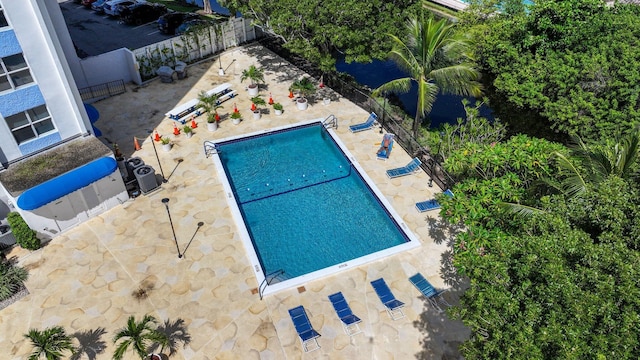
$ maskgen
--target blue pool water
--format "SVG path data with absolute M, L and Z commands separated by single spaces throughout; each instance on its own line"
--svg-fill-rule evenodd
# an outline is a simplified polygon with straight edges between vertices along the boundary
M 217 144 L 220 158 L 264 273 L 268 274 L 283 269 L 288 278 L 296 277 L 358 258 L 408 242 L 407 237 L 350 163 L 323 126 L 316 124 Z

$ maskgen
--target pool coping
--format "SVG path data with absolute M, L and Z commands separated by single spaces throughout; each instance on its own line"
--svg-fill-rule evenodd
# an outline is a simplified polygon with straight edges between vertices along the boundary
M 419 239 L 410 229 L 359 163 L 334 130 L 325 126 L 326 130 L 375 196 L 408 239 L 406 243 L 398 245 L 338 264 L 270 285 L 266 286 L 261 296 L 273 294 L 283 290 L 290 289 L 301 286 L 309 282 L 333 275 L 343 271 L 367 264 L 421 246 Z M 224 168 L 217 152 L 213 152 L 211 157 L 220 181 L 223 187 L 226 198 L 241 240 L 245 249 L 246 256 L 251 264 L 260 290 L 268 274 L 264 274 L 261 264 L 246 226 Z M 315 124 L 322 125 L 323 117 L 291 124 L 275 127 L 250 133 L 218 139 L 207 142 L 215 144 L 223 143 L 240 139 Z

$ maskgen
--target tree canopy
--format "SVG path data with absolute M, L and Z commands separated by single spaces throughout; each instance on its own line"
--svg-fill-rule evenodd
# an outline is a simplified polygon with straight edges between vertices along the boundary
M 399 34 L 408 15 L 417 13 L 422 1 L 414 0 L 372 0 L 368 1 L 348 0 L 281 0 L 277 1 L 265 0 L 219 0 L 221 5 L 238 10 L 247 17 L 254 18 L 256 25 L 282 38 L 285 42 L 284 46 L 291 51 L 317 64 L 324 70 L 334 70 L 337 56 L 344 55 L 346 62 L 355 61 L 365 63 L 375 59 L 385 58 L 390 48 L 385 34 Z
M 461 180 L 453 189 L 455 198 L 441 197 L 442 215 L 448 222 L 465 225 L 466 230 L 458 235 L 453 251 L 453 262 L 460 275 L 467 277 L 470 284 L 458 305 L 449 312 L 472 329 L 474 335 L 460 347 L 466 359 L 594 359 L 615 358 L 634 359 L 640 356 L 640 311 L 640 251 L 640 211 L 637 182 L 637 167 L 622 165 L 634 162 L 628 154 L 632 152 L 637 156 L 636 135 L 632 134 L 610 145 L 583 145 L 572 151 L 556 144 L 522 135 L 511 138 L 503 143 L 489 144 L 472 143 L 455 149 L 446 158 L 445 167 Z M 559 161 L 559 155 L 573 164 L 572 169 L 587 173 L 602 163 L 611 165 L 611 159 L 618 159 L 618 167 L 611 166 L 599 176 L 583 176 L 585 190 L 574 195 L 556 191 L 540 180 L 550 177 L 560 183 L 570 175 Z M 541 210 L 526 217 L 504 210 L 504 202 L 527 203 Z
M 530 133 L 547 127 L 562 134 L 575 134 L 589 140 L 614 135 L 622 135 L 640 123 L 640 71 L 637 66 L 640 61 L 640 6 L 617 3 L 613 6 L 606 6 L 602 0 L 570 0 L 564 1 L 538 0 L 526 11 L 482 17 L 482 11 L 476 11 L 476 17 L 466 16 L 465 21 L 482 40 L 476 42 L 477 60 L 485 77 L 492 108 L 517 131 L 524 130 Z

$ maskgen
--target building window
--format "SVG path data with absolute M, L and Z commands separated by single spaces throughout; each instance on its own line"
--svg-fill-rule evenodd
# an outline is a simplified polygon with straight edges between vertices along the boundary
M 33 83 L 33 79 L 28 66 L 21 53 L 1 58 L 0 59 L 0 91 L 4 91 L 10 89 L 14 89 L 26 84 Z
M 53 123 L 45 105 L 41 105 L 26 111 L 6 117 L 5 119 L 11 131 L 18 144 L 31 140 L 51 131 L 55 130 Z
M 7 21 L 4 15 L 4 12 L 2 8 L 0 6 L 0 28 L 8 27 L 9 26 Z

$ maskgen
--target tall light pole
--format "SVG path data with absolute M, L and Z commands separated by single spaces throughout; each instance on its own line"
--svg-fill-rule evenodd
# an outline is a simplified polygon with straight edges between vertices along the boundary
M 168 216 L 173 235 L 174 240 L 177 250 L 179 259 L 180 258 L 182 258 L 182 254 L 180 252 L 174 228 L 172 221 L 171 215 L 170 213 L 168 204 L 170 200 L 169 198 L 163 198 L 161 201 L 165 206 Z

